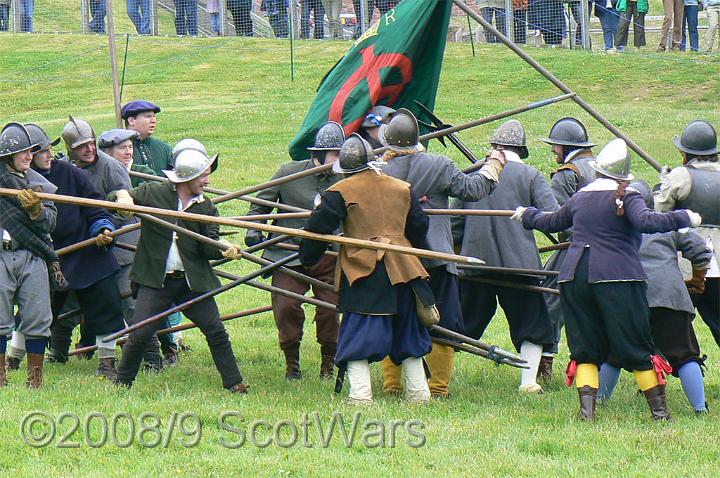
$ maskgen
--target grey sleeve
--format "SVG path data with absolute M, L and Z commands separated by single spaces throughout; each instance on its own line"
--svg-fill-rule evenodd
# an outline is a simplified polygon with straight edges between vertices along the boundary
M 532 206 L 546 212 L 553 212 L 559 209 L 559 205 L 553 192 L 545 179 L 540 172 L 536 171 L 531 183 L 531 196 Z
M 470 202 L 478 201 L 489 195 L 493 191 L 497 184 L 483 175 L 477 173 L 468 175 L 462 172 L 453 161 L 448 158 L 443 158 L 446 160 L 443 177 L 447 182 L 446 194 L 450 197 L 457 198 L 463 201 Z
M 108 194 L 115 191 L 122 190 L 128 190 L 132 188 L 130 177 L 128 172 L 122 164 L 114 160 L 113 159 L 112 167 L 108 168 L 107 183 L 105 192 Z
M 676 231 L 672 233 L 676 243 L 676 248 L 682 255 L 686 259 L 692 263 L 693 268 L 698 269 L 703 269 L 709 264 L 712 257 L 712 253 L 707 246 L 705 240 L 693 230 L 681 233 Z
M 551 189 L 557 202 L 560 206 L 564 205 L 567 201 L 577 190 L 578 183 L 576 174 L 571 170 L 562 170 L 557 172 L 552 176 Z
M 57 209 L 53 201 L 42 201 L 43 207 L 42 212 L 39 217 L 33 220 L 34 224 L 41 228 L 44 232 L 51 233 L 55 229 L 57 218 Z

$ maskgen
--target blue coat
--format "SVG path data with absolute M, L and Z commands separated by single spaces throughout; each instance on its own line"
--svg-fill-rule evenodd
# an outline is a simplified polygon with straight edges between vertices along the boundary
M 111 216 L 105 209 L 60 203 L 56 203 L 58 213 L 56 226 L 51 235 L 55 249 L 59 249 L 96 236 L 104 229 L 115 230 Z M 120 268 L 109 249 L 90 246 L 72 253 L 59 256 L 61 268 L 72 289 L 82 289 L 116 272 Z M 57 194 L 100 200 L 106 199 L 92 187 L 87 173 L 66 161 L 54 160 L 49 170 L 35 169 L 57 187 Z
M 588 278 L 590 283 L 618 281 L 646 281 L 646 276 L 639 258 L 639 250 L 643 233 L 667 232 L 690 226 L 689 216 L 683 211 L 660 213 L 647 208 L 641 195 L 634 190 L 628 189 L 624 199 L 624 216 L 616 216 L 616 206 L 614 198 L 615 190 L 598 190 L 592 186 L 599 181 L 609 181 L 601 179 L 582 189 L 574 195 L 555 213 L 544 213 L 534 208 L 528 208 L 523 216 L 523 225 L 529 229 L 537 229 L 547 232 L 558 232 L 573 227 L 573 237 L 566 257 L 560 269 L 559 282 L 574 280 L 574 273 L 579 261 L 587 248 L 589 255 Z

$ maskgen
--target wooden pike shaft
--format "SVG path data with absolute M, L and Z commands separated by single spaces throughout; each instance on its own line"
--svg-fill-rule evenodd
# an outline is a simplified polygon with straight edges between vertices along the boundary
M 301 238 L 331 243 L 338 243 L 348 246 L 406 254 L 429 259 L 434 259 L 463 264 L 482 264 L 483 261 L 475 258 L 467 257 L 415 248 L 339 236 L 319 234 L 299 229 L 287 228 L 274 225 L 235 220 L 227 218 L 135 205 L 123 205 L 113 202 L 45 193 L 36 193 L 42 199 L 61 203 L 128 211 L 135 213 L 143 213 L 167 217 L 178 218 L 193 221 L 258 230 L 279 234 L 284 234 Z M 17 196 L 21 190 L 0 188 L 0 195 Z
M 495 359 L 490 357 L 490 353 L 480 348 L 471 346 L 471 345 L 464 343 L 460 343 L 450 340 L 436 337 L 432 337 L 432 342 L 451 347 L 456 350 L 462 351 L 488 359 L 500 364 L 508 365 L 517 368 L 528 369 L 529 366 L 504 358 Z
M 248 316 L 255 315 L 261 313 L 272 311 L 272 306 L 265 306 L 261 307 L 226 315 L 220 317 L 220 321 L 226 321 Z M 186 323 L 163 329 L 157 330 L 157 335 L 162 335 L 190 329 L 197 328 L 197 325 L 193 323 Z M 69 352 L 68 356 L 73 356 L 95 351 L 98 347 L 94 345 L 75 349 Z M 117 340 L 118 345 L 125 343 L 128 339 L 124 337 Z
M 560 294 L 560 290 L 545 287 L 523 284 L 507 281 L 503 281 L 475 276 L 463 276 L 463 279 L 493 285 L 504 287 L 512 288 L 534 292 L 546 293 L 556 295 Z
M 518 363 L 528 363 L 524 359 L 517 355 L 503 350 L 497 347 L 459 333 L 443 327 L 436 325 L 428 328 L 428 331 L 433 334 L 445 336 L 445 337 L 460 341 L 496 355 Z
M 539 248 L 538 251 L 541 253 L 558 250 L 566 249 L 570 246 L 570 242 L 564 242 L 562 243 L 554 244 L 550 246 L 547 246 Z

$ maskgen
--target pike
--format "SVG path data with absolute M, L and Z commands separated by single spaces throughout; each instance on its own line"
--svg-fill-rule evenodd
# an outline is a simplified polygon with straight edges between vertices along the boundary
M 506 358 L 495 356 L 489 352 L 480 348 L 468 344 L 456 342 L 451 340 L 436 337 L 432 337 L 432 342 L 451 347 L 456 350 L 462 351 L 488 359 L 500 364 L 508 365 L 516 368 L 529 369 L 528 365 L 510 360 Z
M 525 275 L 540 276 L 555 276 L 559 275 L 559 271 L 554 271 L 539 269 L 534 269 L 514 268 L 499 266 L 477 265 L 457 265 L 458 269 L 465 270 L 474 270 L 484 272 L 492 273 Z M 463 276 L 464 279 L 469 276 Z
M 230 246 L 219 241 L 210 238 L 172 223 L 150 215 L 142 214 L 137 214 L 141 219 L 153 222 L 176 232 L 187 236 L 197 241 L 217 248 L 221 250 L 227 250 Z M 326 290 L 335 291 L 334 286 L 286 267 L 280 267 L 279 270 L 286 274 L 308 283 L 315 287 L 322 288 Z M 240 249 L 240 254 L 242 258 L 263 266 L 268 266 L 274 263 L 270 261 L 254 255 Z
M 442 335 L 449 338 L 460 341 L 488 352 L 498 357 L 500 357 L 519 363 L 524 364 L 528 362 L 519 356 L 503 350 L 497 347 L 464 335 L 437 325 L 435 325 L 428 328 L 428 332 Z
M 559 295 L 560 291 L 556 289 L 537 286 L 526 284 L 521 284 L 507 281 L 503 281 L 492 279 L 483 278 L 475 276 L 464 276 L 463 279 L 483 283 L 504 287 L 512 288 L 534 292 L 546 293 L 548 294 Z M 555 271 L 546 271 L 550 273 Z
M 62 203 L 88 206 L 170 217 L 205 223 L 239 227 L 246 229 L 253 229 L 331 243 L 337 243 L 348 246 L 406 254 L 431 259 L 443 260 L 454 263 L 467 264 L 483 264 L 482 260 L 476 258 L 438 252 L 422 249 L 389 244 L 334 235 L 313 233 L 308 231 L 260 223 L 254 223 L 226 218 L 144 206 L 118 204 L 110 201 L 98 200 L 46 193 L 35 193 L 42 199 Z M 21 190 L 0 188 L 0 195 L 17 196 Z
M 447 137 L 454 146 L 473 164 L 477 163 L 478 159 L 474 152 L 464 144 L 457 135 L 456 133 L 450 133 Z M 452 126 L 443 122 L 431 111 L 423 104 L 415 99 L 414 102 L 432 122 L 434 126 L 433 131 L 436 131 L 450 128 Z M 442 137 L 437 139 L 445 146 L 443 138 Z
M 483 27 L 485 31 L 495 35 L 498 39 L 560 90 L 567 94 L 572 94 L 571 99 L 579 106 L 617 137 L 623 139 L 629 147 L 655 169 L 659 172 L 662 170 L 661 165 L 656 161 L 629 137 L 623 133 L 596 110 L 576 94 L 565 84 L 523 50 L 520 48 L 481 16 L 479 15 L 461 0 L 452 0 L 455 5 L 476 21 Z
M 208 299 L 247 282 L 251 280 L 286 264 L 294 260 L 298 257 L 298 252 L 251 273 L 241 277 L 234 281 L 200 295 L 183 303 L 127 327 L 104 338 L 103 343 L 119 338 L 126 334 L 162 319 L 172 314 L 186 309 L 204 300 Z
M 264 306 L 257 308 L 251 309 L 231 314 L 226 315 L 219 317 L 222 322 L 234 319 L 271 311 L 273 306 Z M 163 335 L 198 327 L 193 323 L 186 323 L 163 329 L 156 331 L 157 335 Z M 79 355 L 90 352 L 96 351 L 98 347 L 97 345 L 93 345 L 75 349 L 67 354 L 71 356 Z M 124 337 L 117 340 L 117 344 L 120 345 L 124 344 L 128 339 Z

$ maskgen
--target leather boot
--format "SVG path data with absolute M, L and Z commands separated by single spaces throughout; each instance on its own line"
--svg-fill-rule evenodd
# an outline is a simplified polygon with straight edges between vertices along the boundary
M 6 387 L 8 383 L 7 377 L 6 366 L 6 355 L 4 354 L 0 354 L 0 387 Z
M 245 394 L 247 394 L 249 386 L 248 386 L 244 384 L 240 383 L 226 389 L 232 393 Z
M 552 371 L 554 356 L 548 356 L 542 355 L 540 361 L 537 374 L 537 381 L 550 381 L 552 377 Z
M 665 389 L 665 385 L 658 385 L 643 392 L 650 408 L 653 420 L 671 420 L 672 418 L 667 403 Z
M 27 353 L 28 375 L 27 386 L 36 389 L 41 388 L 43 384 L 43 370 L 44 354 L 39 354 Z
M 11 355 L 7 355 L 6 360 L 6 369 L 9 370 L 17 370 L 20 368 L 20 364 L 22 360 L 20 357 L 18 357 Z
M 433 343 L 431 352 L 425 358 L 431 374 L 429 381 L 429 387 L 432 398 L 447 398 L 450 396 L 449 389 L 449 385 L 454 364 L 455 352 L 453 348 L 449 346 Z
M 596 400 L 598 389 L 587 385 L 577 388 L 580 402 L 580 408 L 578 416 L 579 420 L 584 421 L 595 421 Z
M 99 359 L 98 367 L 96 372 L 96 376 L 103 377 L 109 380 L 114 382 L 117 377 L 116 362 L 116 357 L 107 357 Z
M 389 357 L 385 357 L 382 362 L 383 374 L 383 391 L 385 394 L 396 395 L 402 395 L 403 391 L 403 387 L 401 378 L 402 374 L 402 370 L 400 366 L 395 365 Z
M 299 354 L 300 350 L 300 344 L 295 344 L 283 349 L 286 361 L 286 365 L 285 380 L 291 381 L 294 380 L 301 380 L 301 373 L 299 363 L 300 358 Z
M 336 351 L 336 345 L 321 345 L 321 356 L 320 379 L 329 379 L 333 378 L 334 366 L 334 359 Z

